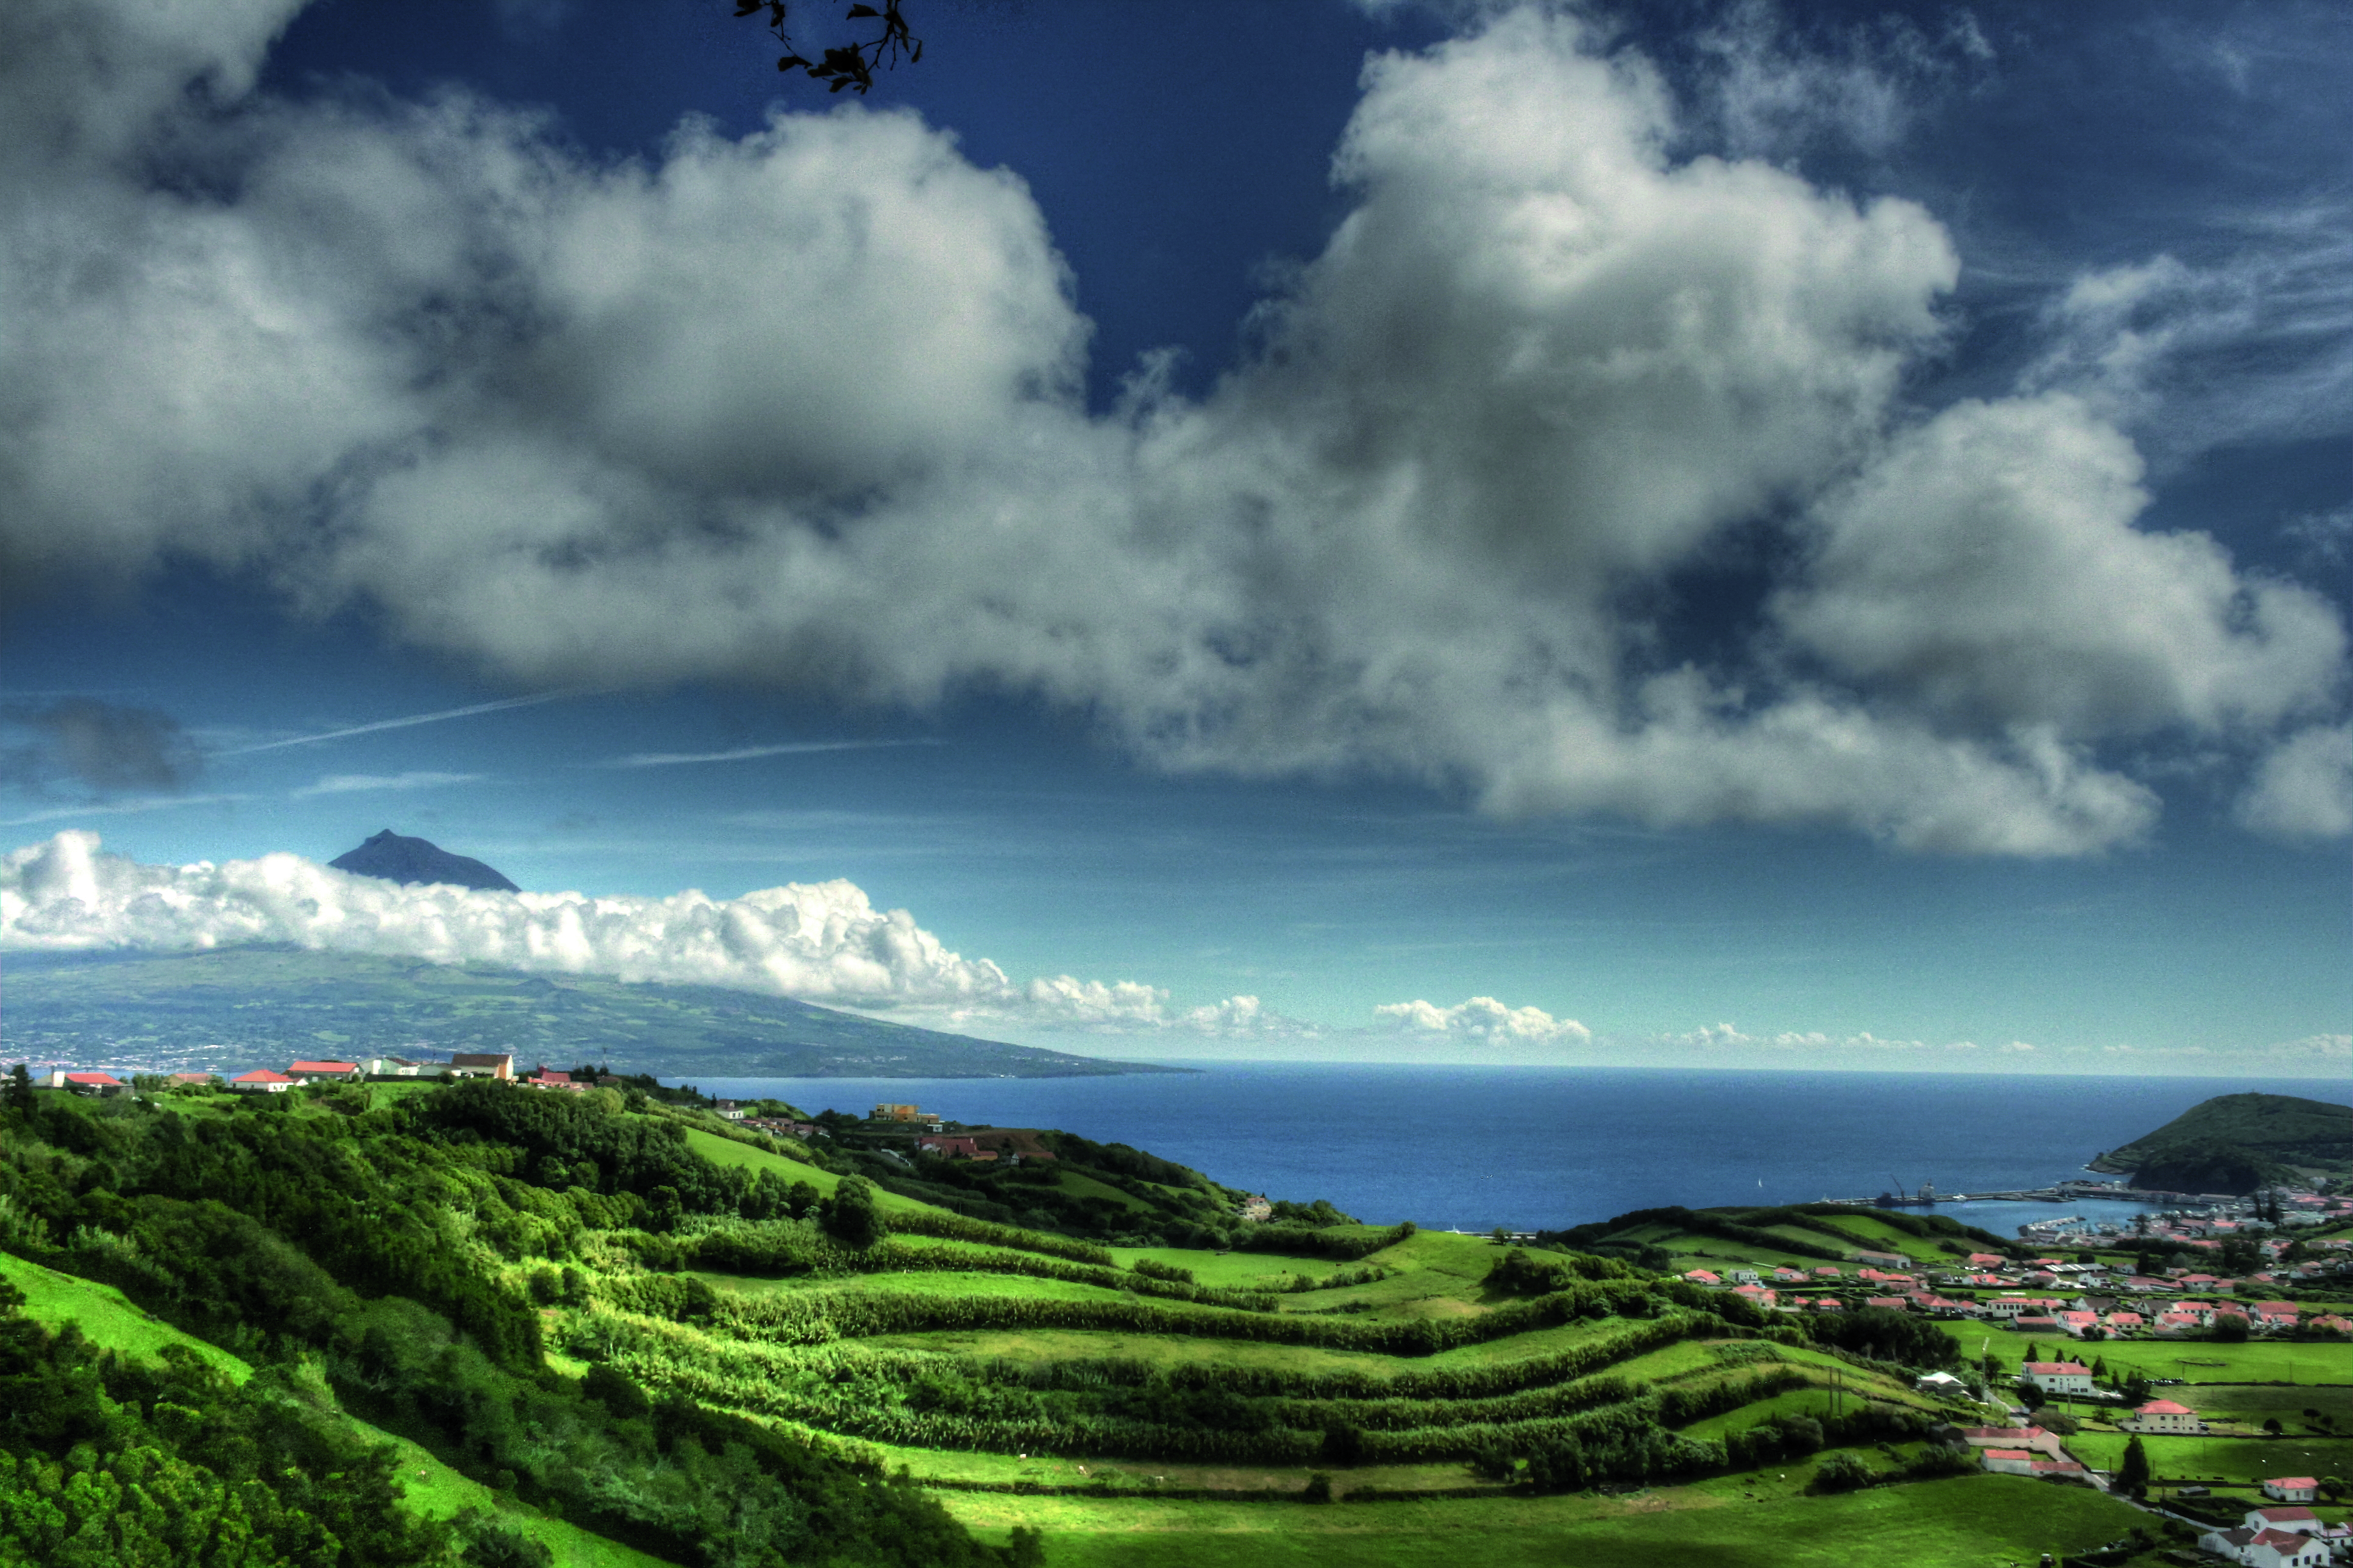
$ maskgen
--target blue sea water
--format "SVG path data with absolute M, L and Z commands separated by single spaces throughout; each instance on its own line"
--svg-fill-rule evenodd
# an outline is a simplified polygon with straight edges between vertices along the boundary
M 1123 1142 L 1197 1168 L 1227 1184 L 1303 1202 L 1323 1197 L 1368 1223 L 1409 1219 L 1433 1228 L 1558 1228 L 1648 1206 L 1801 1203 L 1933 1184 L 1941 1193 L 2033 1188 L 2078 1175 L 2086 1161 L 2152 1131 L 2207 1098 L 2252 1090 L 2337 1100 L 2335 1085 L 2296 1080 L 1221 1062 L 1198 1062 L 1198 1073 L 1033 1079 L 702 1079 L 705 1091 L 736 1098 L 777 1097 L 809 1111 L 913 1101 L 954 1121 L 1062 1129 L 1103 1142 Z M 2027 1220 L 2071 1213 L 2114 1219 L 2137 1212 L 2126 1203 L 1941 1205 L 1937 1211 L 2007 1237 Z

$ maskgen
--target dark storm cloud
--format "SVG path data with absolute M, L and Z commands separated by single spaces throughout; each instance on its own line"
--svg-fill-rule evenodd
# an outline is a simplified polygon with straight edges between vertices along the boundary
M 114 705 L 90 697 L 72 697 L 44 704 L 0 704 L 0 781 L 37 790 L 70 780 L 96 791 L 182 789 L 201 771 L 201 760 L 174 719 L 156 710 Z

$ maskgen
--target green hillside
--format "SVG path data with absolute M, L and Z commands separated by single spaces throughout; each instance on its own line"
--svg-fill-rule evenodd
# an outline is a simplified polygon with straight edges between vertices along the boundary
M 1142 1152 L 1060 1134 L 1041 1226 L 1005 1224 L 914 1196 L 990 1204 L 927 1163 L 873 1184 L 871 1156 L 756 1138 L 704 1114 L 604 1090 L 571 1097 L 483 1082 L 382 1093 L 336 1087 L 260 1101 L 180 1089 L 142 1103 L 26 1092 L 0 1110 L 0 1247 L 41 1290 L 33 1310 L 149 1360 L 199 1339 L 251 1373 L 104 1372 L 124 1409 L 188 1408 L 233 1430 L 299 1396 L 306 1436 L 271 1474 L 288 1499 L 322 1463 L 346 1476 L 344 1508 L 385 1542 L 345 1562 L 484 1563 L 554 1521 L 585 1534 L 559 1561 L 625 1547 L 677 1564 L 820 1561 L 980 1568 L 1109 1562 L 1514 1563 L 1532 1560 L 1822 1563 L 1866 1547 L 1928 1565 L 1982 1563 L 1987 1550 L 2078 1550 L 2116 1539 L 2143 1518 L 2097 1495 L 1981 1475 L 1922 1438 L 1929 1423 L 1974 1413 L 1913 1392 L 1917 1369 L 1972 1370 L 1961 1346 L 1929 1323 L 1880 1311 L 1797 1323 L 1613 1257 L 1352 1223 L 1315 1205 L 1255 1226 L 1232 1216 L 1226 1188 Z M 0 1452 L 120 1481 L 147 1461 L 72 1445 L 62 1430 L 33 1446 L 0 1432 Z M 406 1443 L 396 1466 L 361 1458 L 378 1433 Z M 448 1528 L 460 1493 L 493 1510 Z M 1797 1213 L 1784 1239 L 1825 1237 Z M 92 1352 L 52 1338 L 50 1360 Z
M 704 986 L 671 986 L 259 945 L 189 953 L 9 954 L 8 1003 L 0 1046 L 8 1059 L 238 1070 L 306 1056 L 501 1051 L 562 1067 L 590 1060 L 662 1077 L 1060 1077 L 1179 1070 L 1153 1065 L 1116 1062 L 897 1025 L 784 998 Z
M 1861 1251 L 1901 1254 L 1919 1263 L 1948 1262 L 1977 1252 L 2017 1254 L 2018 1244 L 1947 1216 L 1823 1204 L 1786 1206 L 1647 1209 L 1556 1232 L 1538 1232 L 1539 1241 L 1630 1260 L 1665 1273 L 1732 1265 L 1806 1268 L 1845 1263 Z
M 2170 1191 L 2253 1192 L 2258 1184 L 2311 1175 L 2353 1173 L 2353 1106 L 2288 1096 L 2244 1092 L 2205 1100 L 2162 1127 L 2118 1149 L 2102 1153 L 2088 1165 L 2094 1171 L 2129 1174 L 2137 1186 Z

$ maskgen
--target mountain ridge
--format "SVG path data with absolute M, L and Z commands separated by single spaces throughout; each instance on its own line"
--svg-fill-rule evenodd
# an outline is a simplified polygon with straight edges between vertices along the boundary
M 897 1024 L 788 998 L 702 985 L 679 985 L 300 949 L 290 944 L 252 944 L 189 953 L 10 954 L 8 1006 L 0 1025 L 0 1053 L 8 1058 L 237 1070 L 323 1051 L 356 1055 L 496 1050 L 565 1067 L 590 1059 L 660 1077 L 888 1078 L 1071 1077 L 1188 1070 L 1147 1063 L 1116 1061 Z

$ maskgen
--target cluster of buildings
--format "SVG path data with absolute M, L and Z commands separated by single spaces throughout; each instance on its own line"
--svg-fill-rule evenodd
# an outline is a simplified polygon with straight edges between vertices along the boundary
M 2353 1548 L 2353 1526 L 2324 1524 L 2308 1507 L 2277 1505 L 2247 1510 L 2240 1526 L 2210 1530 L 2198 1542 L 2202 1550 L 2247 1568 L 2319 1568 Z M 2313 1498 L 2313 1478 L 2285 1478 L 2262 1483 L 2266 1496 L 2281 1496 L 2274 1489 L 2302 1488 L 2305 1501 Z
M 2283 1232 L 2321 1226 L 2353 1216 L 2353 1196 L 2326 1194 L 2311 1190 L 2275 1189 L 2250 1198 L 2218 1196 L 2200 1199 L 2201 1207 L 2138 1214 L 2129 1224 L 2112 1221 L 2094 1223 L 2079 1215 L 2033 1222 L 2019 1227 L 2019 1236 L 2031 1245 L 2061 1247 L 2130 1247 L 2141 1250 L 2157 1244 L 2181 1250 L 2218 1250 L 2225 1241 L 2237 1237 L 2274 1237 Z M 2262 1209 L 2268 1209 L 2276 1218 L 2264 1217 Z
M 518 1075 L 511 1053 L 457 1053 L 445 1059 L 373 1057 L 356 1060 L 294 1060 L 284 1070 L 256 1068 L 230 1077 L 203 1071 L 184 1071 L 163 1075 L 165 1083 L 223 1087 L 241 1093 L 277 1094 L 311 1084 L 425 1078 L 480 1078 L 515 1082 L 540 1089 L 582 1091 L 596 1086 L 541 1066 L 528 1075 Z M 91 1096 L 129 1095 L 135 1085 L 104 1071 L 53 1068 L 37 1080 L 39 1086 Z
M 2331 1312 L 2307 1318 L 2296 1302 L 2285 1300 L 2246 1300 L 2236 1294 L 2242 1285 L 2283 1287 L 2353 1274 L 2353 1240 L 2332 1238 L 2306 1244 L 2321 1257 L 2295 1265 L 2278 1264 L 2238 1280 L 2189 1268 L 2169 1268 L 2156 1276 L 2116 1271 L 2105 1265 L 2044 1258 L 2019 1263 L 1997 1254 L 1973 1253 L 1957 1263 L 1921 1268 L 1901 1255 L 1861 1251 L 1849 1257 L 1853 1268 L 1769 1266 L 1687 1270 L 1683 1278 L 1781 1310 L 1841 1311 L 1858 1306 L 2003 1323 L 2025 1332 L 2077 1338 L 2173 1337 L 2209 1332 L 2225 1319 L 2239 1320 L 2251 1334 L 2293 1333 L 2303 1328 L 2353 1336 L 2353 1321 Z

